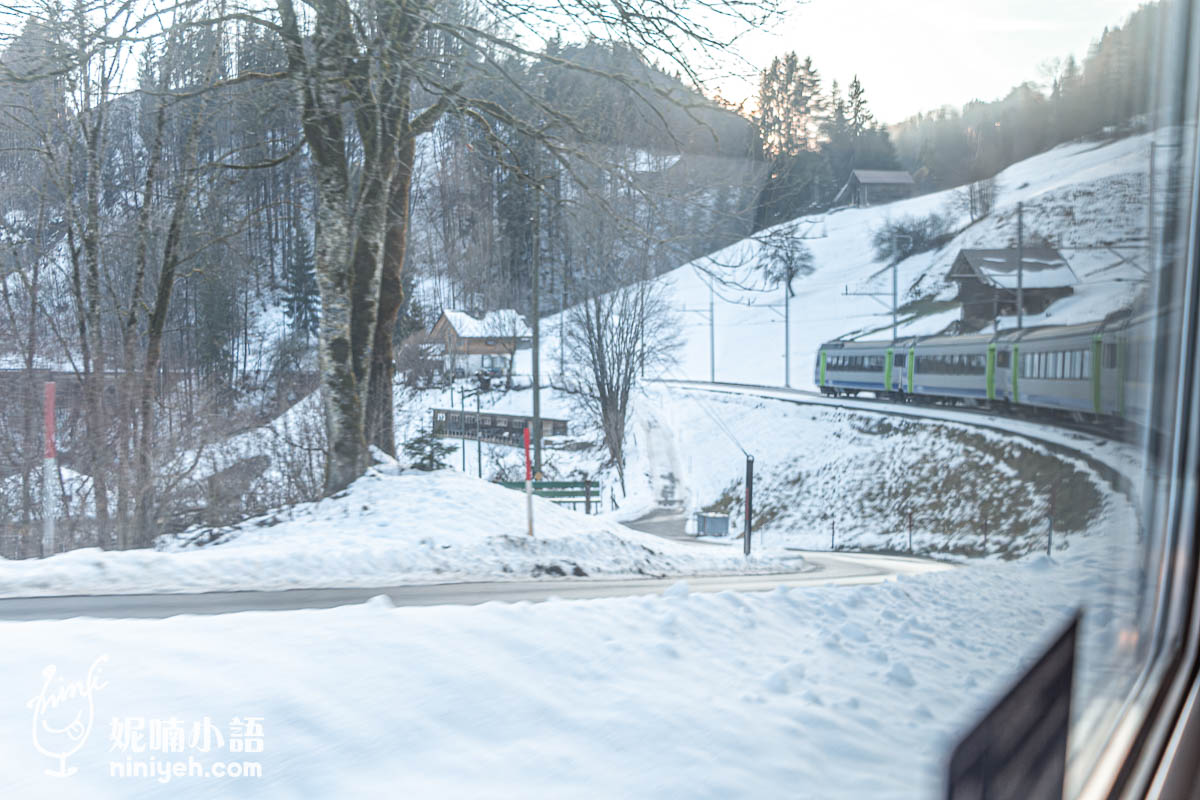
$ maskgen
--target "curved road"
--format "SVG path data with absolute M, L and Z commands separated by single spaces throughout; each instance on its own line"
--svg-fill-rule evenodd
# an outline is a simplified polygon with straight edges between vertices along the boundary
M 549 579 L 491 582 L 408 585 L 374 588 L 338 588 L 144 595 L 102 595 L 0 599 L 0 620 L 63 619 L 77 617 L 122 618 L 163 618 L 183 614 L 217 614 L 247 611 L 275 611 L 324 608 L 361 603 L 378 595 L 387 595 L 396 606 L 471 605 L 489 602 L 545 601 L 552 598 L 579 599 L 658 594 L 684 579 L 693 592 L 768 591 L 780 586 L 878 583 L 899 575 L 950 569 L 950 565 L 918 558 L 850 553 L 797 552 L 800 569 L 790 573 L 676 578 L 608 579 Z

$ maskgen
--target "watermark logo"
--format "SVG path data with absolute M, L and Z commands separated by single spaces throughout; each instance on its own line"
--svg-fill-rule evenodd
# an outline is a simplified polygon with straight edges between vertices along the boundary
M 57 769 L 45 769 L 46 774 L 55 777 L 66 777 L 77 772 L 77 767 L 67 767 L 66 759 L 80 750 L 86 742 L 92 730 L 95 719 L 94 694 L 109 685 L 100 678 L 101 668 L 110 657 L 106 654 L 98 657 L 90 666 L 84 680 L 68 680 L 58 674 L 56 665 L 47 665 L 42 671 L 41 691 L 27 701 L 26 707 L 32 711 L 32 740 L 35 748 L 44 755 L 58 760 Z

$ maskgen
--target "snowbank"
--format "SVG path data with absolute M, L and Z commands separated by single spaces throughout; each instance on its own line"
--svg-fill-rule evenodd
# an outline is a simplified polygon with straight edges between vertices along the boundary
M 558 576 L 619 576 L 786 571 L 784 562 L 765 557 L 747 563 L 739 549 L 674 543 L 535 498 L 535 538 L 528 538 L 524 494 L 447 470 L 429 473 L 376 468 L 341 495 L 219 529 L 208 529 L 167 540 L 161 551 L 103 551 L 92 548 L 73 551 L 42 560 L 0 561 L 0 596 L 71 594 L 182 592 L 336 586 L 384 586 L 404 583 Z

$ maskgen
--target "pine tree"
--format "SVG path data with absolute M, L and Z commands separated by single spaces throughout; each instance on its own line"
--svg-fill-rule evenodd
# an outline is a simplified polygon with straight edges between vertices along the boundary
M 816 153 L 826 103 L 820 92 L 820 77 L 810 57 L 802 60 L 792 51 L 782 58 L 776 57 L 760 77 L 756 123 L 763 155 L 768 164 L 768 178 L 759 199 L 755 227 L 760 229 L 797 216 L 825 193 L 823 185 L 827 171 L 823 158 Z
M 405 455 L 412 459 L 411 466 L 416 469 L 424 471 L 431 471 L 448 468 L 445 458 L 457 450 L 457 446 L 446 444 L 431 431 L 426 431 L 415 438 L 405 443 L 402 448 Z
M 316 280 L 312 246 L 306 236 L 293 231 L 295 245 L 292 257 L 286 266 L 284 277 L 284 303 L 285 313 L 294 331 L 308 337 L 317 333 L 320 306 L 319 291 Z
M 850 135 L 857 138 L 874 128 L 874 118 L 868 109 L 864 89 L 856 74 L 850 83 L 848 93 L 848 110 L 849 114 L 848 127 Z

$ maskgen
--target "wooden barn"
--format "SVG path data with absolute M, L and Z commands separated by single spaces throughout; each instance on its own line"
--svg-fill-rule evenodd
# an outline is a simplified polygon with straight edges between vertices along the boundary
M 855 169 L 833 201 L 834 205 L 850 205 L 860 207 L 885 203 L 912 197 L 915 189 L 914 180 L 908 172 L 900 170 L 877 170 Z
M 962 325 L 965 330 L 977 330 L 999 316 L 1015 316 L 1017 311 L 1018 262 L 1016 248 L 1001 249 L 960 249 L 947 277 L 958 283 L 958 299 L 962 305 Z M 1027 315 L 1040 314 L 1055 300 L 1071 295 L 1078 279 L 1065 258 L 1056 249 L 1045 247 L 1027 247 L 1022 250 L 1021 274 L 1023 313 Z

